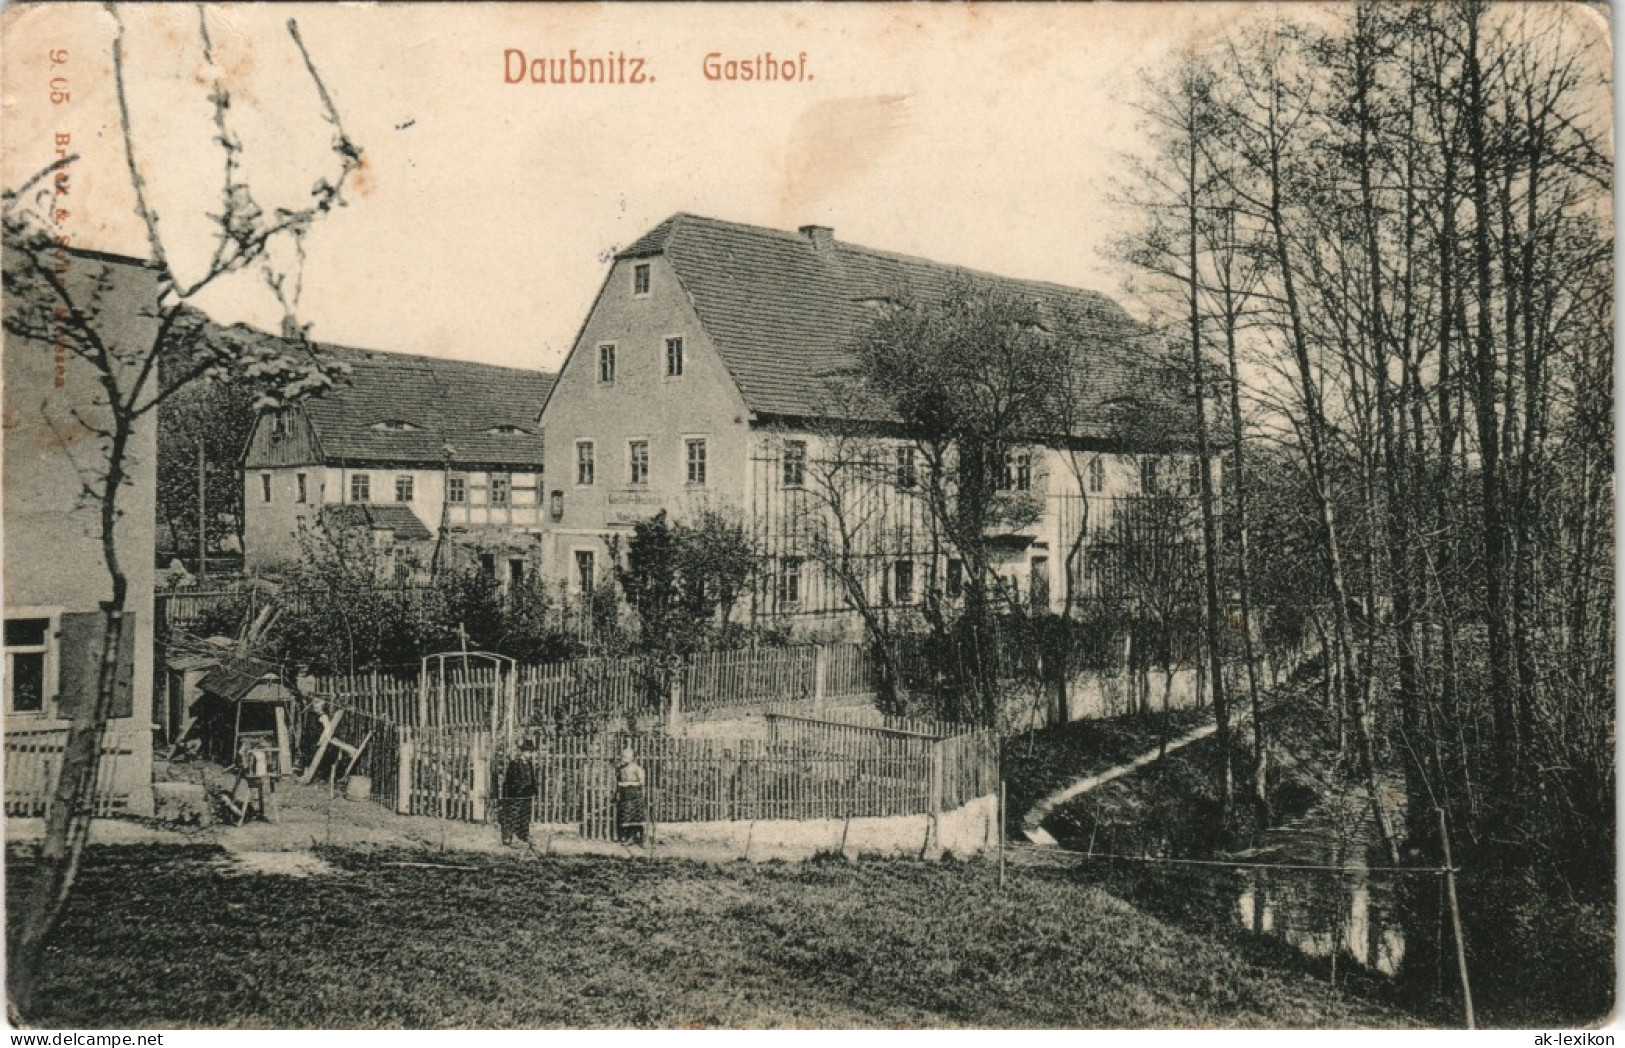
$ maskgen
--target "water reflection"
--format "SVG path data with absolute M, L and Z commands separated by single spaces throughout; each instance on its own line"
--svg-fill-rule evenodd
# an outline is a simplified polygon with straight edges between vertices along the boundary
M 1313 958 L 1329 958 L 1336 954 L 1390 977 L 1397 974 L 1404 955 L 1404 937 L 1400 928 L 1395 895 L 1390 884 L 1375 882 L 1366 870 L 1347 873 L 1258 868 L 1238 871 L 1235 915 L 1239 924 L 1257 934 L 1274 936 Z

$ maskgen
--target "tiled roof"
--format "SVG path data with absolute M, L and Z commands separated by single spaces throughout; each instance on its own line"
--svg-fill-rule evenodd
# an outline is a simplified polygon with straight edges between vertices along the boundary
M 390 530 L 398 541 L 422 541 L 432 538 L 433 534 L 408 506 L 396 504 L 351 503 L 326 507 L 323 512 L 328 522 L 363 527 L 369 530 Z
M 551 373 L 473 362 L 324 344 L 317 346 L 322 356 L 349 364 L 350 372 L 335 387 L 302 403 L 325 458 L 329 463 L 378 461 L 442 465 L 450 454 L 451 462 L 540 470 L 543 459 L 539 412 L 557 377 Z M 270 339 L 276 337 L 239 326 L 231 330 L 239 337 Z
M 556 378 L 553 374 L 465 361 L 324 346 L 324 351 L 350 364 L 350 375 L 333 390 L 305 404 L 327 460 L 342 459 L 443 463 L 448 457 L 455 462 L 540 468 L 543 458 L 538 414 Z
M 809 236 L 678 213 L 652 229 L 616 257 L 629 258 L 663 254 L 675 269 L 696 310 L 751 410 L 760 415 L 818 417 L 828 413 L 830 377 L 852 367 L 850 347 L 872 321 L 875 303 L 938 295 L 962 279 L 1037 300 L 1047 311 L 1071 316 L 1092 340 L 1084 355 L 1086 403 L 1079 435 L 1107 435 L 1115 404 L 1168 393 L 1147 380 L 1145 331 L 1106 295 L 1049 283 L 1008 278 L 833 240 L 821 247 Z

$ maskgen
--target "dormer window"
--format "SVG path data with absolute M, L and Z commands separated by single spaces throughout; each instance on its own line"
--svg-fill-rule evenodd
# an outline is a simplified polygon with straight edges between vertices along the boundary
M 638 263 L 633 266 L 633 295 L 638 296 L 645 296 L 649 294 L 651 283 L 651 265 L 647 263 Z
M 416 431 L 421 428 L 405 420 L 391 419 L 377 422 L 373 424 L 372 429 L 379 431 L 405 432 Z
M 530 431 L 521 426 L 510 424 L 502 424 L 490 427 L 485 431 L 487 435 L 525 435 L 530 433 Z

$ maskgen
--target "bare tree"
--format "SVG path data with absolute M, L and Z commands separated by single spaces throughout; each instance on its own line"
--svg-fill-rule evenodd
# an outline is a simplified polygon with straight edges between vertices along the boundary
M 816 446 L 804 450 L 800 476 L 785 494 L 788 500 L 782 511 L 783 544 L 791 555 L 804 557 L 819 569 L 820 581 L 863 622 L 865 644 L 877 673 L 876 685 L 880 707 L 896 712 L 903 708 L 899 639 L 899 610 L 887 596 L 887 572 L 897 557 L 917 555 L 914 519 L 919 516 L 917 484 L 900 475 L 895 441 L 888 443 L 862 417 L 869 413 L 852 410 L 867 402 L 858 386 L 848 381 L 832 380 L 829 384 L 830 403 L 829 422 L 810 431 Z
M 213 247 L 200 273 L 173 265 L 171 245 L 137 156 L 138 119 L 129 102 L 125 14 L 112 3 L 106 8 L 115 25 L 111 56 L 124 147 L 137 210 L 147 232 L 149 266 L 155 278 L 150 335 L 131 345 L 106 332 L 112 326 L 102 310 L 115 275 L 106 267 L 79 281 L 59 269 L 57 239 L 28 192 L 35 180 L 4 195 L 8 332 L 56 343 L 91 370 L 101 393 L 93 410 L 77 416 L 97 448 L 97 454 L 79 463 L 84 498 L 99 509 L 102 556 L 110 586 L 95 702 L 76 709 L 48 814 L 37 874 L 20 913 L 20 928 L 8 972 L 9 1004 L 18 1016 L 29 1015 L 48 943 L 71 892 L 90 825 L 91 803 L 104 734 L 113 704 L 120 651 L 126 624 L 129 581 L 115 536 L 121 491 L 131 482 L 129 451 L 137 427 L 180 389 L 199 379 L 236 373 L 255 377 L 265 404 L 303 396 L 332 382 L 332 375 L 303 340 L 307 330 L 297 321 L 299 270 L 273 265 L 272 246 L 288 241 L 302 258 L 302 239 L 320 217 L 342 204 L 345 181 L 361 165 L 361 152 L 344 131 L 337 110 L 294 21 L 286 24 L 331 130 L 334 165 L 300 206 L 264 209 L 240 171 L 244 149 L 232 111 L 233 95 L 215 63 L 207 11 L 199 8 L 198 29 L 203 61 L 214 77 L 208 89 L 222 169 L 218 200 L 197 202 L 214 221 Z M 284 334 L 299 340 L 297 353 L 240 344 L 212 332 L 190 301 L 225 277 L 259 267 L 284 310 Z M 59 164 L 58 178 L 72 166 Z
M 1611 358 L 1610 168 L 1605 149 L 1606 82 L 1589 23 L 1572 9 L 1470 2 L 1446 5 L 1362 4 L 1325 20 L 1268 14 L 1209 52 L 1213 128 L 1200 154 L 1157 152 L 1148 165 L 1160 182 L 1141 255 L 1149 272 L 1176 288 L 1204 287 L 1207 307 L 1190 325 L 1224 323 L 1227 359 L 1257 414 L 1252 442 L 1269 473 L 1263 486 L 1248 485 L 1274 553 L 1262 579 L 1272 601 L 1301 593 L 1306 620 L 1324 635 L 1327 688 L 1392 861 L 1402 839 L 1380 797 L 1384 775 L 1404 774 L 1407 848 L 1439 855 L 1437 808 L 1448 811 L 1462 855 L 1500 869 L 1549 867 L 1611 839 L 1612 805 L 1592 802 L 1613 778 L 1593 716 L 1611 685 L 1611 630 L 1598 629 L 1593 611 L 1612 607 L 1611 564 L 1592 539 L 1614 528 L 1599 492 L 1611 486 L 1611 383 L 1596 369 Z M 1406 965 L 1420 983 L 1427 976 L 1437 901 L 1418 889 Z M 1178 207 L 1179 187 L 1200 183 L 1222 221 L 1203 223 Z M 1224 307 L 1221 258 L 1251 272 L 1240 311 Z M 1153 113 L 1180 115 L 1177 96 L 1152 100 Z M 1176 250 L 1199 239 L 1204 249 L 1182 258 Z M 1174 215 L 1192 224 L 1185 237 L 1173 230 Z
M 1001 490 L 1007 454 L 1018 445 L 1056 430 L 1060 393 L 1065 387 L 1066 355 L 1057 352 L 1040 305 L 997 286 L 960 281 L 934 299 L 904 298 L 878 317 L 856 346 L 857 373 L 871 398 L 886 405 L 922 457 L 921 494 L 945 543 L 957 551 L 964 565 L 964 606 L 958 622 L 957 644 L 978 723 L 996 724 L 998 659 L 994 620 L 998 598 L 989 535 L 994 528 L 1022 526 L 1036 517 L 1033 499 Z

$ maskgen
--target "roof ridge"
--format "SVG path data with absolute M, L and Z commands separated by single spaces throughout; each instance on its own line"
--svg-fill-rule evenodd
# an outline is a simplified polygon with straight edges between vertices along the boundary
M 986 278 L 1000 282 L 1033 285 L 1071 294 L 1083 294 L 1102 299 L 1114 305 L 1119 305 L 1109 295 L 1100 291 L 1038 278 L 1019 277 L 1002 274 L 958 263 L 944 262 L 926 257 L 870 247 L 836 239 L 835 246 L 838 251 L 846 251 L 899 262 L 914 263 L 950 270 L 973 277 Z
M 358 357 L 369 363 L 373 356 L 385 358 L 377 363 L 420 363 L 429 367 L 440 366 L 487 368 L 557 378 L 557 372 L 543 370 L 523 365 L 499 364 L 481 360 L 471 360 L 363 346 L 357 346 L 314 339 L 312 343 L 320 353 L 341 357 Z M 223 330 L 232 333 L 284 342 L 291 340 L 245 323 L 236 322 Z
M 317 342 L 318 349 L 323 351 L 336 350 L 341 354 L 363 355 L 368 358 L 360 362 L 387 365 L 396 363 L 421 365 L 432 371 L 441 366 L 482 368 L 518 372 L 526 374 L 556 377 L 557 373 L 520 365 L 498 364 L 485 361 L 433 356 L 424 354 L 372 348 L 347 346 L 341 344 Z M 375 355 L 386 359 L 380 360 L 369 359 Z
M 920 264 L 1002 282 L 1027 284 L 1074 294 L 1083 293 L 1122 308 L 1109 294 L 1098 290 L 1046 279 L 1013 276 L 954 262 L 947 262 L 925 256 L 869 246 L 831 236 L 836 252 L 850 252 L 893 261 Z M 787 230 L 740 221 L 679 211 L 675 212 L 651 229 L 650 234 L 668 224 L 672 225 L 663 238 L 669 243 L 676 235 L 681 225 L 694 223 L 729 228 L 772 237 L 790 243 L 812 245 L 799 230 Z

